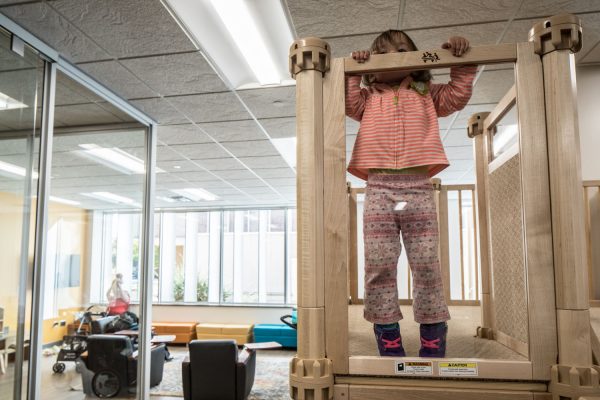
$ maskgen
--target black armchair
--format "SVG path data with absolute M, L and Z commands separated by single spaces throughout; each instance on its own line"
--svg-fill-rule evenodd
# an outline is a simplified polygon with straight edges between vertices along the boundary
M 185 359 L 182 366 L 184 400 L 245 400 L 250 393 L 254 382 L 256 359 L 255 351 L 245 348 L 239 352 L 235 340 L 195 340 L 189 343 L 189 357 Z
M 137 356 L 130 338 L 126 336 L 116 335 L 90 335 L 87 340 L 87 356 L 82 366 L 82 381 L 85 394 L 103 397 L 123 396 L 135 391 L 137 372 Z M 150 386 L 156 386 L 162 381 L 165 358 L 165 348 L 164 344 L 151 349 L 151 363 Z
M 119 317 L 117 316 L 108 316 L 93 320 L 91 322 L 91 333 L 94 334 L 102 334 L 107 333 L 107 328 L 109 328 L 114 320 Z

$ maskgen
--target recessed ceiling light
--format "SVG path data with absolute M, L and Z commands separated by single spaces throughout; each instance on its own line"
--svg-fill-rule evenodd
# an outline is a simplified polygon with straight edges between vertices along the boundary
M 198 188 L 185 188 L 183 189 L 172 189 L 171 191 L 179 195 L 187 198 L 193 201 L 216 201 L 219 197 L 211 193 L 204 189 Z
M 292 85 L 296 82 L 288 76 L 288 51 L 293 39 L 292 31 L 285 13 L 281 0 L 262 0 L 258 1 L 240 0 L 161 0 L 166 7 L 190 38 L 204 50 L 210 61 L 234 88 L 256 87 L 262 85 Z
M 0 160 L 0 175 L 2 175 L 11 178 L 25 177 L 27 172 L 25 168 L 9 163 Z M 33 171 L 32 175 L 34 179 L 38 179 L 38 172 Z
M 181 169 L 181 166 L 177 165 L 173 166 L 174 169 Z
M 109 192 L 92 192 L 90 193 L 81 193 L 81 195 L 105 201 L 116 204 L 122 204 L 136 206 L 140 206 L 132 199 Z
M 275 147 L 291 168 L 295 169 L 296 165 L 296 137 L 290 137 L 288 138 L 275 138 L 271 139 L 271 142 Z
M 49 199 L 50 201 L 64 204 L 71 205 L 75 206 L 80 204 L 80 202 L 72 200 L 60 198 L 60 197 L 53 196 L 49 196 Z
M 0 92 L 0 111 L 9 110 L 14 109 L 27 108 L 29 107 L 25 104 L 16 100 L 5 94 Z
M 92 143 L 90 144 L 79 144 L 79 147 L 83 149 L 75 152 L 75 153 L 84 157 L 101 163 L 104 165 L 123 173 L 130 174 L 145 174 L 145 162 L 142 160 L 120 149 L 115 147 L 110 148 L 106 147 L 102 147 Z M 165 172 L 161 168 L 156 168 L 156 173 Z

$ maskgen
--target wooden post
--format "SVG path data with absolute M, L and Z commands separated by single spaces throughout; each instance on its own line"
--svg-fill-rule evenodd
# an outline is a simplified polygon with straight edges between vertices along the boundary
M 584 213 L 582 201 L 573 198 L 581 189 L 580 145 L 578 127 L 574 53 L 581 49 L 581 25 L 578 17 L 571 15 L 558 15 L 536 24 L 529 32 L 529 40 L 533 42 L 536 53 L 541 56 L 543 64 L 551 206 L 557 315 L 559 364 L 552 368 L 552 379 L 550 387 L 554 399 L 565 398 L 576 399 L 583 395 L 600 394 L 598 383 L 598 371 L 592 367 L 588 282 L 584 229 Z
M 327 43 L 317 38 L 298 39 L 291 45 L 289 62 L 291 75 L 296 79 L 297 170 L 297 221 L 298 239 L 297 243 L 298 265 L 298 354 L 290 361 L 290 394 L 293 399 L 319 400 L 333 398 L 333 374 L 331 361 L 326 358 L 325 345 L 325 319 L 324 222 L 324 193 L 323 78 L 325 73 L 329 70 L 330 50 Z
M 473 199 L 473 204 L 477 209 L 477 225 L 479 229 L 479 242 L 481 291 L 481 326 L 477 328 L 477 336 L 482 338 L 493 339 L 494 324 L 493 313 L 493 306 L 491 290 L 491 264 L 490 231 L 488 199 L 488 179 L 489 149 L 490 147 L 488 143 L 489 137 L 488 133 L 484 131 L 484 122 L 490 112 L 473 114 L 469 119 L 468 126 L 468 136 L 474 139 L 474 154 L 476 178 L 476 198 Z
M 357 195 L 356 191 L 352 189 L 348 182 L 348 260 L 349 282 L 349 288 L 350 304 L 359 304 L 358 283 L 358 272 L 357 229 Z
M 446 302 L 447 303 L 451 302 L 450 283 L 449 243 L 448 208 L 448 197 L 447 190 L 443 187 L 440 178 L 433 178 L 432 182 L 436 195 L 436 202 L 438 219 L 439 241 L 439 257 L 444 289 L 444 294 Z

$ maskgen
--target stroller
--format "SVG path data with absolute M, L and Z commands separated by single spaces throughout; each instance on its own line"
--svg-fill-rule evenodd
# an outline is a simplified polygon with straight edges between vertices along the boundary
M 71 335 L 63 336 L 63 343 L 59 352 L 55 363 L 53 364 L 52 369 L 54 373 L 63 373 L 66 368 L 65 362 L 76 362 L 79 358 L 87 349 L 87 342 L 88 332 L 82 329 L 83 324 L 91 324 L 93 316 L 105 317 L 107 312 L 94 312 L 93 310 L 95 306 L 90 306 L 83 313 L 80 319 L 80 323 L 75 333 Z

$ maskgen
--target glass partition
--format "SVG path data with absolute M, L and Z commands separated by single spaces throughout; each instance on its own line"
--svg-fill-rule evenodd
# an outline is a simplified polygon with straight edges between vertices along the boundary
M 31 308 L 33 241 L 36 216 L 35 202 L 38 178 L 40 113 L 44 63 L 36 51 L 25 45 L 22 54 L 12 51 L 10 34 L 0 28 L 0 263 L 2 272 L 0 282 L 0 400 L 21 398 L 27 387 L 29 353 Z
M 56 99 L 47 228 L 47 239 L 42 304 L 43 332 L 41 365 L 41 399 L 53 399 L 76 393 L 105 397 L 124 396 L 135 388 L 135 380 L 121 378 L 119 370 L 112 367 L 126 360 L 131 360 L 126 373 L 135 377 L 137 360 L 133 353 L 136 349 L 139 308 L 135 303 L 144 301 L 140 298 L 142 258 L 142 214 L 147 166 L 146 153 L 146 128 L 66 75 L 59 71 L 56 78 Z M 126 332 L 129 353 L 107 357 L 106 347 L 122 346 L 117 337 L 110 343 L 96 343 L 93 333 Z M 102 280 L 97 280 L 94 271 L 102 269 Z M 95 236 L 105 245 L 96 243 L 91 239 Z

